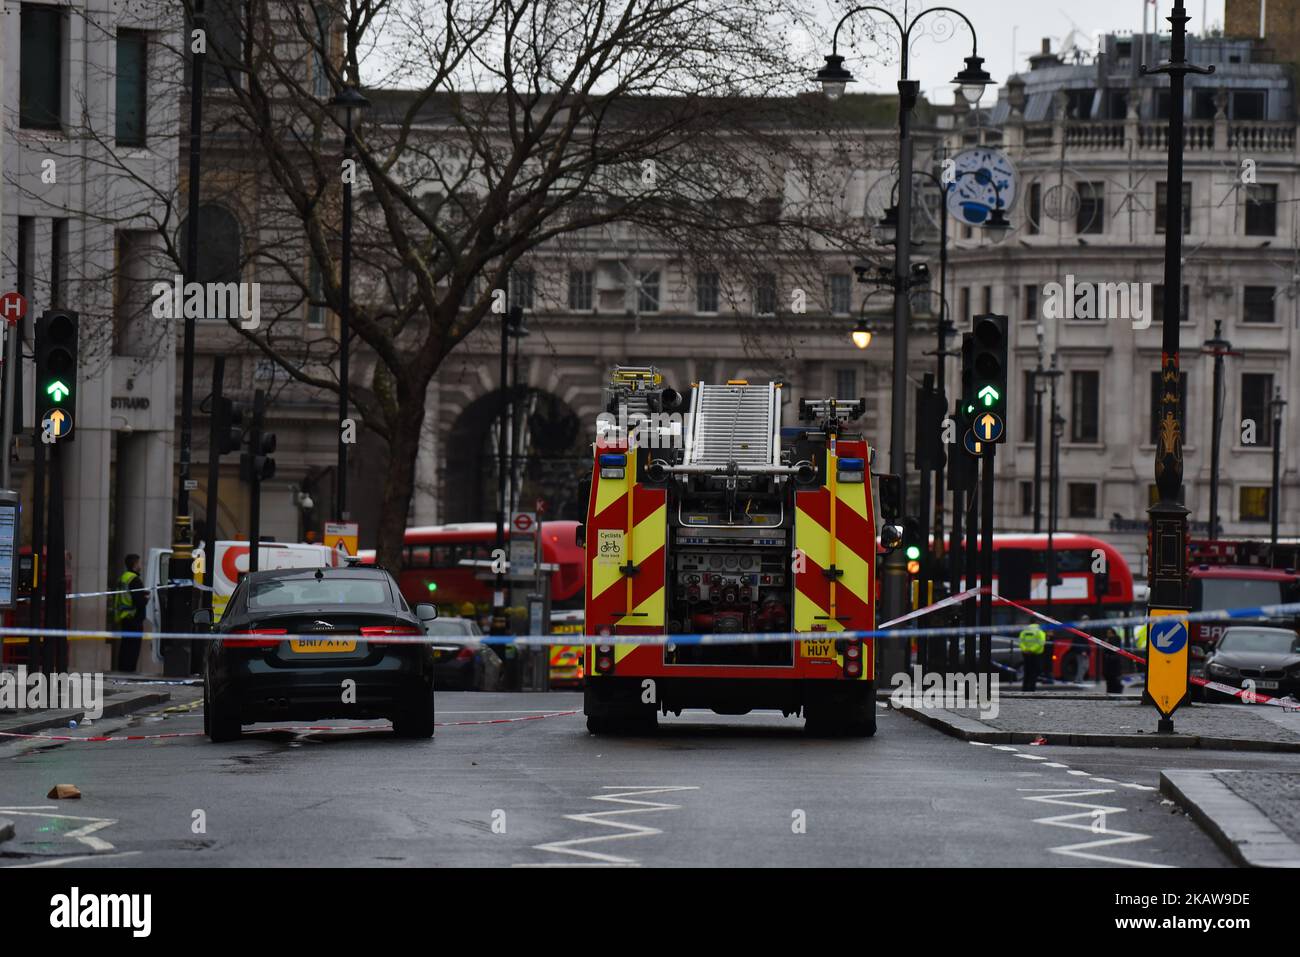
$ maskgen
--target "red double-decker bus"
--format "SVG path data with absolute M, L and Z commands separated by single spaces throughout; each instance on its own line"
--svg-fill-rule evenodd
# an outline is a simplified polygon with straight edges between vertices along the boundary
M 491 606 L 491 570 L 489 565 L 467 565 L 462 562 L 491 562 L 496 542 L 495 523 L 481 522 L 417 527 L 406 529 L 401 567 L 394 571 L 407 602 L 433 602 L 452 615 L 459 615 L 465 603 L 473 605 L 477 615 Z M 577 544 L 578 521 L 543 521 L 540 530 L 543 562 L 558 566 L 550 575 L 551 609 L 581 608 L 584 582 L 584 549 Z M 373 552 L 362 552 L 362 559 L 373 562 Z
M 1059 620 L 1118 618 L 1133 613 L 1134 585 L 1131 570 L 1120 552 L 1106 541 L 1086 534 L 1056 533 L 1052 538 L 1056 576 L 1049 593 L 1048 582 L 1049 563 L 1048 536 L 1044 533 L 1010 533 L 994 535 L 994 582 L 996 593 Z M 1062 680 L 1091 680 L 1101 676 L 1101 649 L 1084 639 L 1064 632 L 1049 633 L 1050 676 Z M 994 624 L 1006 624 L 1018 634 L 1026 616 L 1009 606 L 994 606 Z M 972 587 L 978 578 L 970 577 Z

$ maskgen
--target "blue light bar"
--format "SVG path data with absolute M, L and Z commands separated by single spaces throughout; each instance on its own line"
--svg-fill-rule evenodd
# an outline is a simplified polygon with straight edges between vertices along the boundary
M 600 455 L 599 461 L 600 467 L 626 467 L 626 454 L 622 453 L 605 453 Z

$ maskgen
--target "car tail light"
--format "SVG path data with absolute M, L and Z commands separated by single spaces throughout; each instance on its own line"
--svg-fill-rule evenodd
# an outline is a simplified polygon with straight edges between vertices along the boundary
M 253 638 L 223 638 L 222 643 L 224 647 L 259 647 L 264 648 L 275 647 L 280 643 L 281 638 Z M 241 629 L 230 634 L 263 636 L 268 635 L 283 636 L 288 634 L 287 629 L 265 628 L 267 629 Z
M 359 628 L 360 635 L 375 644 L 384 644 L 383 638 L 389 636 L 414 637 L 423 634 L 422 630 L 416 627 L 407 625 L 399 625 L 397 626 L 363 626 Z
M 456 656 L 456 660 L 464 661 L 472 659 L 474 653 L 472 648 L 465 646 L 459 650 Z

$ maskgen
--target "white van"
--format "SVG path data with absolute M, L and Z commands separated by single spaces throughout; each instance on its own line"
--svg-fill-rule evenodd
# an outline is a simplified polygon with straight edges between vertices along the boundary
M 205 557 L 206 574 L 194 576 L 201 585 L 211 580 L 213 589 L 212 604 L 214 622 L 219 620 L 229 598 L 238 583 L 248 571 L 250 543 L 246 541 L 218 541 L 213 554 Z M 262 542 L 259 547 L 259 569 L 335 567 L 343 563 L 340 552 L 323 544 Z M 163 631 L 163 604 L 160 600 L 160 589 L 169 579 L 170 548 L 150 548 L 143 571 L 149 598 L 145 615 L 144 631 Z M 153 661 L 161 663 L 162 655 L 159 642 L 148 642 Z

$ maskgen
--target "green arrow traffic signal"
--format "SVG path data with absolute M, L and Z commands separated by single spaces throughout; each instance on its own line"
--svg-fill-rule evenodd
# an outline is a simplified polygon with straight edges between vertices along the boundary
M 70 394 L 70 389 L 63 382 L 56 380 L 47 387 L 46 392 L 53 397 L 54 402 L 60 402 L 66 395 Z
M 977 397 L 982 401 L 985 407 L 993 406 L 997 402 L 1000 396 L 996 388 L 990 385 L 985 385 L 979 392 Z

